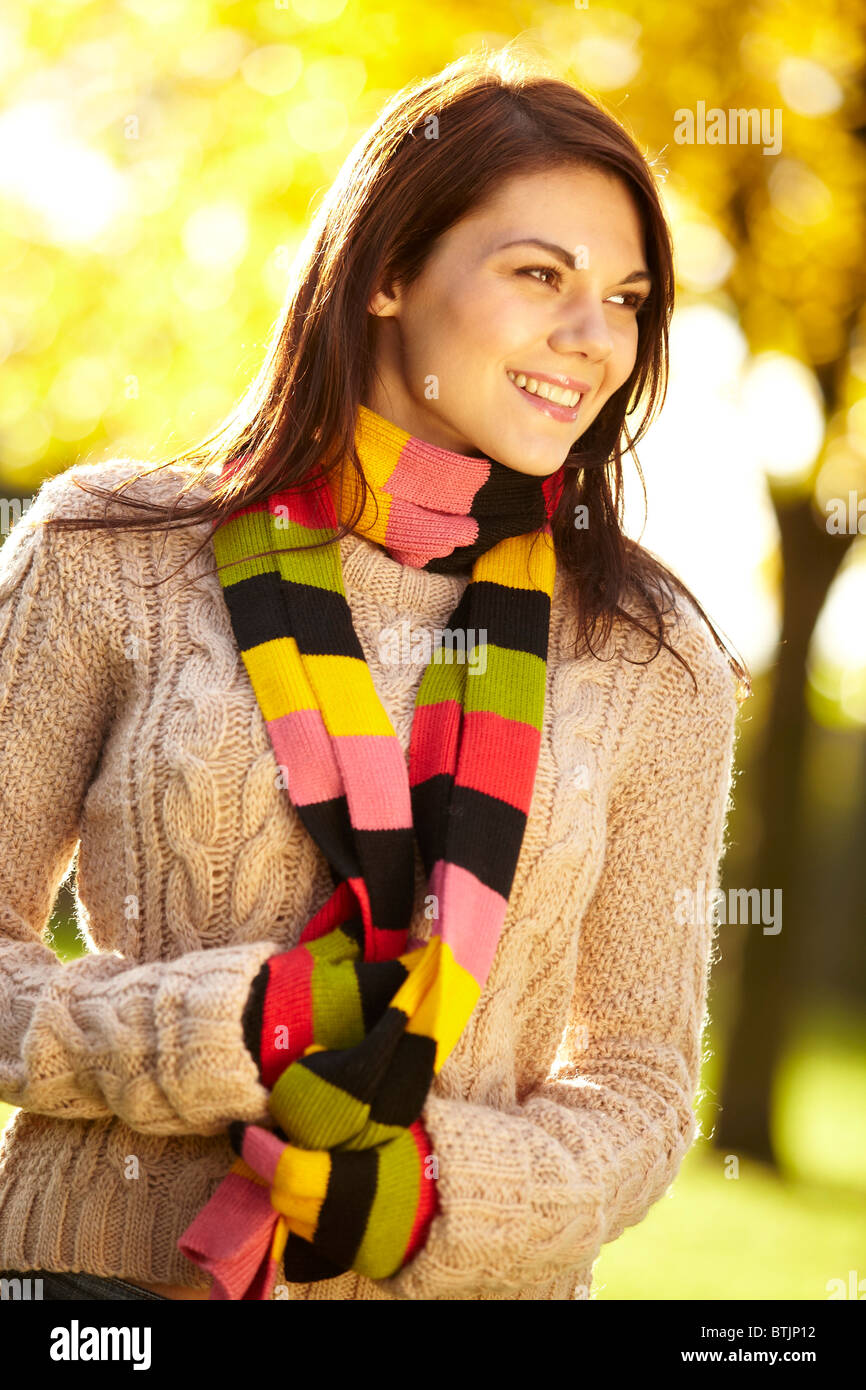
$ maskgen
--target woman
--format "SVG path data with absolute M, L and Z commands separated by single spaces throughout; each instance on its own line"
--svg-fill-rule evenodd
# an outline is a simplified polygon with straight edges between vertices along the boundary
M 650 170 L 629 135 L 602 109 L 568 84 L 525 70 L 506 53 L 468 57 L 395 97 L 345 163 L 297 260 L 286 308 L 255 391 L 206 445 L 131 480 L 125 459 L 75 469 L 49 481 L 2 551 L 2 897 L 0 1098 L 19 1107 L 0 1150 L 0 1264 L 9 1274 L 53 1275 L 86 1276 L 91 1297 L 587 1299 L 599 1247 L 642 1218 L 671 1183 L 694 1136 L 712 925 L 682 913 L 683 894 L 713 889 L 723 849 L 738 703 L 749 682 L 682 583 L 620 530 L 622 459 L 663 399 L 673 284 L 670 238 Z M 79 837 L 78 889 L 92 953 L 63 967 L 39 939 Z M 97 514 L 91 495 L 131 506 Z M 646 410 L 633 436 L 626 419 L 641 401 Z M 162 587 L 189 565 L 191 580 Z

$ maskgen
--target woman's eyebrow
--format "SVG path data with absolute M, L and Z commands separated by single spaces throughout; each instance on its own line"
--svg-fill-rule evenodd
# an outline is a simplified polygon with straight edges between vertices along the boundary
M 574 256 L 558 245 L 536 238 L 521 238 L 507 242 L 496 249 L 500 251 L 516 245 L 535 245 L 545 250 L 564 263 L 572 270 L 576 269 Z M 646 268 L 639 268 L 615 283 L 631 283 L 638 280 L 645 280 L 652 286 L 652 276 Z

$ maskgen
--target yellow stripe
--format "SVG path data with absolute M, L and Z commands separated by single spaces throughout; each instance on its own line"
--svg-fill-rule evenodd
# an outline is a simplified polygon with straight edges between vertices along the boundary
M 335 736 L 356 735 L 397 735 L 377 695 L 370 670 L 365 661 L 354 657 L 327 655 L 306 655 L 305 662 L 311 684 L 319 698 L 318 702 L 327 731 Z
M 241 653 L 264 718 L 268 722 L 292 712 L 319 708 L 317 700 L 305 672 L 296 640 L 292 637 L 281 637 L 260 644 Z
M 281 1215 L 277 1221 L 275 1227 L 271 1247 L 270 1256 L 277 1261 L 281 1260 L 285 1247 L 289 1232 L 289 1227 L 287 1219 Z
M 326 1194 L 331 1170 L 331 1158 L 329 1150 L 303 1150 L 287 1144 L 276 1166 L 271 1193 L 271 1205 L 287 1219 L 290 1229 L 308 1240 L 313 1238 Z
M 381 544 L 385 542 L 393 497 L 386 489 L 387 480 L 394 471 L 410 434 L 390 421 L 384 427 L 380 416 L 362 404 L 356 414 L 355 445 L 363 464 L 365 477 L 370 485 L 369 491 L 363 488 L 352 465 L 348 463 L 330 474 L 328 479 L 336 513 L 341 523 L 354 514 L 359 496 L 363 507 L 354 530 Z
M 472 576 L 474 582 L 488 581 L 519 589 L 538 589 L 552 596 L 556 570 L 555 550 L 550 536 L 544 531 L 537 533 L 531 532 L 503 540 L 475 560 Z
M 243 653 L 243 659 L 264 718 L 267 722 L 297 711 L 320 709 L 326 729 L 333 735 L 396 735 L 376 692 L 369 667 L 365 661 L 354 657 L 327 655 L 301 655 L 294 637 L 281 637 L 261 644 Z
M 377 543 L 385 543 L 392 496 L 374 484 L 369 456 L 365 460 L 365 472 L 373 488 L 373 492 L 366 494 L 360 518 L 354 530 Z M 360 489 L 351 466 L 348 462 L 341 471 L 341 477 L 331 479 L 331 492 L 336 512 L 341 523 L 355 513 L 356 497 Z M 392 465 L 386 472 L 392 471 Z
M 392 1000 L 392 1006 L 401 1009 L 408 1017 L 406 1032 L 433 1037 L 436 1042 L 435 1072 L 439 1072 L 455 1046 L 480 996 L 480 987 L 474 977 L 457 962 L 449 945 L 437 936 L 431 938 L 411 972 Z

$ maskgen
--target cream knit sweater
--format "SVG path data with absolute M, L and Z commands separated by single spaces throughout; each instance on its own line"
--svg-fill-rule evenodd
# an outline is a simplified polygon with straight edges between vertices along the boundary
M 207 523 L 167 533 L 47 532 L 36 525 L 46 515 L 102 514 L 102 503 L 75 488 L 71 474 L 108 487 L 137 470 L 133 459 L 77 467 L 46 482 L 0 552 L 0 1099 L 19 1107 L 0 1140 L 0 1268 L 78 1270 L 140 1282 L 206 1287 L 210 1280 L 175 1245 L 235 1161 L 226 1128 L 235 1119 L 269 1124 L 266 1094 L 242 1039 L 241 1016 L 251 982 L 268 954 L 289 948 L 333 888 L 326 861 L 288 802 L 254 693 L 235 642 L 209 544 L 191 565 L 156 590 L 136 585 L 170 574 L 210 530 Z M 670 1186 L 693 1139 L 713 926 L 683 924 L 677 893 L 716 887 L 732 780 L 737 708 L 734 674 L 692 606 L 682 601 L 671 639 L 696 672 L 700 694 L 678 662 L 625 624 L 616 624 L 603 660 L 573 657 L 576 614 L 560 568 L 553 599 L 544 726 L 534 795 L 500 944 L 482 999 L 428 1097 L 422 1116 L 439 1158 L 439 1211 L 422 1252 L 390 1280 L 377 1282 L 352 1274 L 308 1285 L 276 1284 L 275 1299 L 587 1299 L 599 1248 L 641 1219 Z M 380 660 L 382 628 L 444 628 L 468 579 L 404 567 L 368 541 L 351 535 L 341 542 L 345 583 L 355 625 L 382 702 L 407 753 L 413 704 L 424 666 Z M 89 954 L 63 965 L 41 938 L 79 842 L 76 888 Z M 131 495 L 168 500 L 186 476 L 175 467 L 137 483 Z M 418 851 L 414 935 L 430 937 Z

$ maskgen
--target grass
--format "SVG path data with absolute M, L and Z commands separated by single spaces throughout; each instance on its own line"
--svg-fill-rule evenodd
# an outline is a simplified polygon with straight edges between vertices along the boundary
M 593 1296 L 601 1300 L 653 1300 L 738 1299 L 827 1300 L 829 1280 L 842 1279 L 847 1287 L 851 1268 L 858 1271 L 857 1278 L 866 1278 L 866 1203 L 863 1192 L 783 1178 L 766 1166 L 741 1159 L 738 1178 L 726 1177 L 724 1156 L 702 1143 L 691 1149 L 670 1192 L 652 1207 L 643 1222 L 626 1230 L 618 1240 L 603 1248 L 593 1276 Z
M 638 1226 L 628 1228 L 617 1241 L 603 1248 L 594 1270 L 593 1296 L 602 1299 L 827 1299 L 829 1281 L 840 1278 L 848 1288 L 850 1270 L 856 1271 L 855 1284 L 866 1277 L 866 1025 L 861 1017 L 825 1002 L 813 1005 L 800 1021 L 776 1081 L 774 1097 L 774 1139 L 783 1171 L 740 1157 L 737 1177 L 726 1176 L 726 1156 L 705 1141 L 698 1141 L 686 1157 L 674 1185 Z M 712 1090 L 700 1112 L 703 1131 L 710 1133 L 719 1102 Z M 718 1087 L 719 1055 L 711 1056 L 701 1081 L 709 1088 Z

